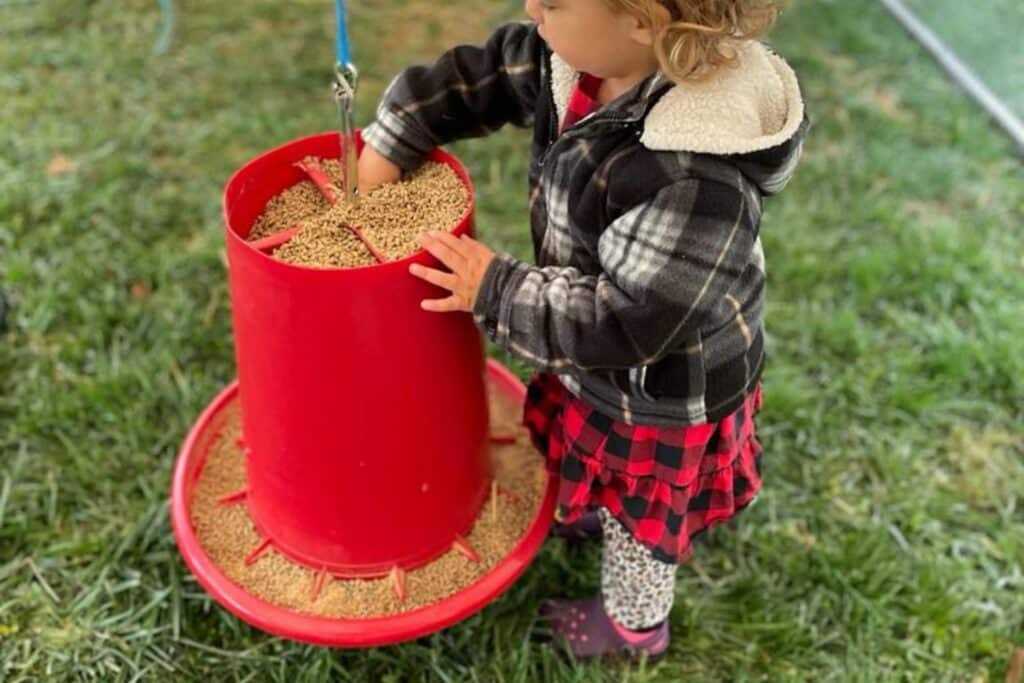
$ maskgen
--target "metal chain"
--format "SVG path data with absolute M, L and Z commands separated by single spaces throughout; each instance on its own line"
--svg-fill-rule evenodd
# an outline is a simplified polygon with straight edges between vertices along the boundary
M 338 106 L 340 122 L 340 157 L 342 169 L 342 185 L 348 202 L 357 202 L 358 176 L 357 154 L 355 140 L 354 106 L 358 80 L 358 71 L 354 65 L 349 41 L 347 9 L 345 0 L 336 0 L 336 51 L 335 78 L 333 86 L 333 94 Z

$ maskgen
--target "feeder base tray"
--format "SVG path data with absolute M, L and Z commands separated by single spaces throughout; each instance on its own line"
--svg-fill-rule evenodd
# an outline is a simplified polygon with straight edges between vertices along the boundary
M 525 389 L 516 377 L 493 360 L 488 364 L 488 382 L 492 406 L 492 434 L 515 435 L 517 443 L 505 443 L 503 438 L 492 445 L 497 484 L 503 487 L 497 512 L 505 511 L 516 530 L 526 528 L 516 540 L 494 538 L 495 511 L 488 499 L 469 538 L 470 553 L 452 551 L 436 561 L 439 565 L 380 580 L 337 580 L 297 566 L 270 549 L 255 553 L 256 561 L 245 564 L 245 556 L 260 549 L 259 538 L 249 522 L 243 499 L 233 500 L 222 494 L 244 488 L 244 469 L 230 463 L 230 453 L 241 414 L 236 382 L 224 390 L 205 410 L 187 438 L 176 463 L 172 494 L 172 521 L 177 542 L 187 565 L 203 586 L 225 608 L 256 627 L 284 637 L 320 645 L 363 647 L 393 644 L 425 635 L 459 622 L 493 601 L 519 577 L 542 546 L 552 519 L 555 489 L 535 452 L 524 455 L 530 447 L 528 436 L 517 424 Z M 255 541 L 244 553 L 227 552 L 212 526 L 223 522 L 231 528 L 234 544 Z M 536 456 L 536 469 L 517 467 L 510 459 Z M 434 586 L 431 577 L 447 573 L 451 578 L 450 588 Z M 394 590 L 399 581 L 405 594 L 401 600 Z M 480 562 L 467 559 L 479 550 Z M 274 573 L 288 579 L 274 582 Z M 366 600 L 376 605 L 368 610 Z

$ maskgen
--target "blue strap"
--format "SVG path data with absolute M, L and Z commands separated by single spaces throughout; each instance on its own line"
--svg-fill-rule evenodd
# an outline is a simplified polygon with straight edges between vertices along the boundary
M 346 1 L 344 0 L 336 0 L 336 45 L 337 63 L 344 66 L 353 63 L 349 42 Z

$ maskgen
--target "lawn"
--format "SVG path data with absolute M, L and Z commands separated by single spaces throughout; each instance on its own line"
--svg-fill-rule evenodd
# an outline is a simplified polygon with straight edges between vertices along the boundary
M 766 449 L 765 493 L 735 526 L 716 531 L 679 577 L 671 652 L 662 662 L 633 669 L 569 665 L 528 638 L 535 607 L 544 596 L 595 591 L 599 550 L 571 554 L 552 542 L 508 594 L 465 623 L 413 643 L 367 651 L 332 651 L 288 643 L 256 631 L 219 608 L 189 576 L 172 541 L 167 514 L 169 478 L 177 448 L 198 412 L 234 374 L 220 219 L 220 191 L 229 174 L 251 156 L 288 139 L 334 127 L 336 113 L 329 98 L 332 10 L 328 1 L 178 3 L 177 30 L 166 53 L 154 52 L 160 31 L 157 3 L 143 0 L 40 0 L 0 4 L 0 285 L 13 304 L 7 333 L 0 338 L 0 680 L 411 681 L 1002 681 L 1013 649 L 1024 647 L 1024 175 L 1010 145 L 880 7 L 870 1 L 800 0 L 770 40 L 798 69 L 815 123 L 802 166 L 788 190 L 769 203 L 763 230 L 769 269 L 769 365 L 761 425 Z M 402 65 L 429 59 L 455 41 L 478 40 L 519 8 L 508 0 L 350 2 L 357 59 L 364 74 L 359 119 L 366 122 L 384 86 Z M 476 178 L 479 233 L 493 246 L 527 257 L 525 133 L 513 130 L 453 146 Z

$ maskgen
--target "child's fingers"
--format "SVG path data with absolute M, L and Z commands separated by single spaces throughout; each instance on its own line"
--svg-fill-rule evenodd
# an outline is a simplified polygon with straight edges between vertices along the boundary
M 454 250 L 448 243 L 429 234 L 425 233 L 420 235 L 418 239 L 421 246 L 437 258 L 450 269 L 454 271 L 461 270 L 465 265 L 465 258 L 459 253 Z
M 434 312 L 454 312 L 463 310 L 457 297 L 453 296 L 443 299 L 430 299 L 421 301 L 421 309 Z
M 441 232 L 434 234 L 435 239 L 448 246 L 454 252 L 460 256 L 465 260 L 472 251 L 472 245 L 455 236 L 449 232 Z
M 457 279 L 453 274 L 422 266 L 418 264 L 412 264 L 409 269 L 411 274 L 430 283 L 451 291 L 455 290 Z

